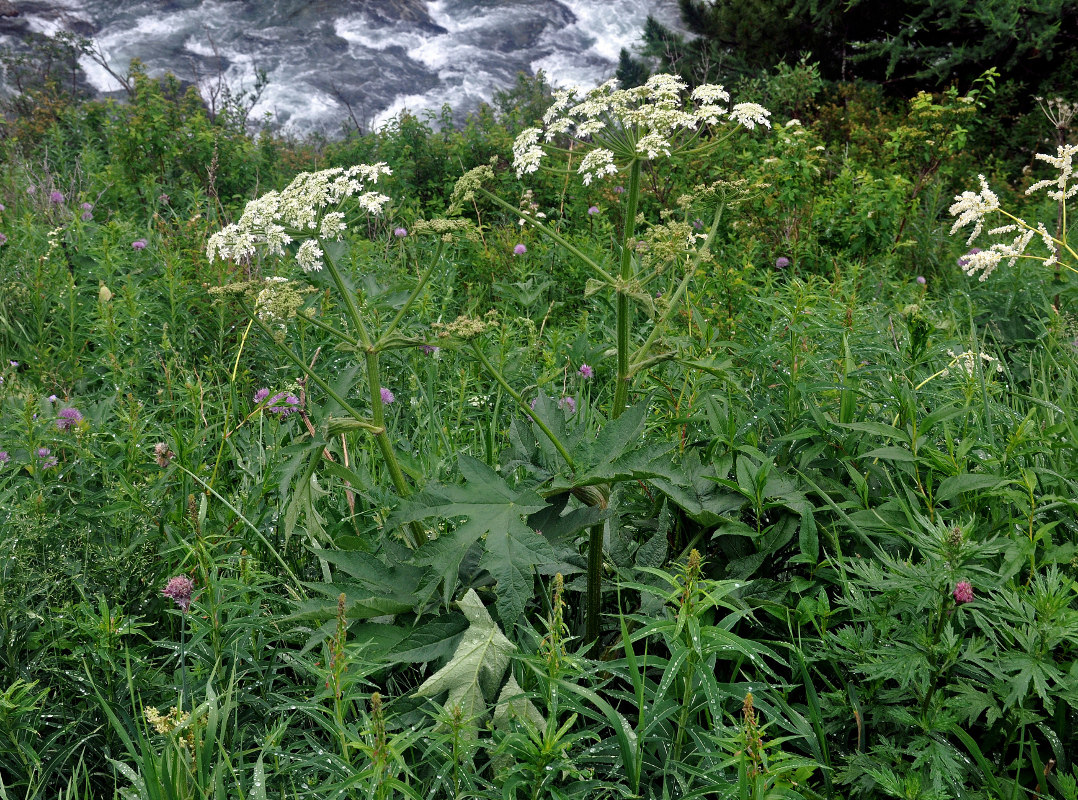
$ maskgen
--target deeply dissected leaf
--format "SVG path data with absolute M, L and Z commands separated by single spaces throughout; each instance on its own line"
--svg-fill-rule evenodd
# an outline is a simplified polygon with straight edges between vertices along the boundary
M 468 483 L 461 485 L 439 485 L 412 499 L 393 517 L 398 523 L 435 516 L 445 518 L 466 517 L 452 533 L 442 535 L 425 545 L 416 553 L 415 563 L 431 567 L 450 586 L 455 585 L 455 575 L 468 548 L 477 541 L 484 540 L 485 552 L 480 564 L 498 580 L 498 610 L 504 624 L 512 624 L 520 614 L 527 599 L 532 595 L 531 577 L 534 566 L 554 560 L 555 555 L 548 542 L 524 523 L 523 517 L 545 509 L 548 503 L 532 491 L 514 489 L 496 472 L 478 460 L 461 454 L 459 461 L 461 471 Z

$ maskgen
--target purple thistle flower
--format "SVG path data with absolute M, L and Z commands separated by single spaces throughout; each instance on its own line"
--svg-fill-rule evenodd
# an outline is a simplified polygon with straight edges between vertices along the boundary
M 592 367 L 591 367 L 585 363 L 580 366 L 578 371 L 581 377 L 585 379 L 591 379 L 594 374 Z
M 1 202 L 0 204 L 0 212 L 2 212 L 6 210 L 6 208 Z
M 922 286 L 925 286 L 927 282 L 925 277 L 920 275 L 916 277 L 916 283 Z
M 269 397 L 270 393 L 268 388 L 261 388 L 254 393 L 253 399 L 256 404 L 260 404 Z
M 271 397 L 267 404 L 269 412 L 276 414 L 279 420 L 283 420 L 289 416 L 297 410 L 300 403 L 299 398 L 285 392 L 281 392 Z
M 162 193 L 158 198 L 159 202 L 166 205 L 170 203 L 170 198 L 168 194 Z
M 7 451 L 0 451 L 0 464 L 5 464 L 10 461 L 10 457 Z
M 420 345 L 419 348 L 425 355 L 432 355 L 439 352 L 440 348 L 438 346 L 428 345 Z
M 143 250 L 147 245 L 147 239 L 139 239 L 132 242 L 132 247 L 134 250 L 139 251 Z
M 55 204 L 59 204 L 64 202 L 64 196 L 61 192 L 57 191 L 52 191 L 50 195 L 50 202 Z
M 41 446 L 36 452 L 37 457 L 41 460 L 41 469 L 44 471 L 58 466 L 58 461 L 56 457 L 50 455 L 51 451 L 47 448 Z
M 85 211 L 80 215 L 83 222 L 88 222 L 93 220 L 93 214 L 89 211 Z
M 391 404 L 395 401 L 395 397 L 392 391 L 384 386 L 380 388 L 380 395 L 382 403 L 386 405 Z
M 9 365 L 13 368 L 18 368 L 19 364 L 19 362 L 14 360 L 9 360 Z
M 967 265 L 969 256 L 975 255 L 981 252 L 981 249 L 977 247 L 973 247 L 964 256 L 957 259 L 957 265 L 960 267 L 964 267 Z
M 408 233 L 407 229 L 403 227 L 396 227 L 393 232 L 394 236 L 400 238 L 407 237 Z
M 559 409 L 567 409 L 570 414 L 575 413 L 576 409 L 576 400 L 571 396 L 563 396 L 558 402 Z
M 166 442 L 158 442 L 154 448 L 155 458 L 159 466 L 163 468 L 168 466 L 171 460 L 175 455 L 169 448 Z
M 194 586 L 193 581 L 186 576 L 181 575 L 170 578 L 166 585 L 162 590 L 162 595 L 173 600 L 176 604 L 183 612 L 187 612 L 190 608 Z
M 93 211 L 93 204 L 87 202 L 83 202 L 80 207 L 84 211 Z
M 57 426 L 60 431 L 68 431 L 72 429 L 83 421 L 83 417 L 76 407 L 61 409 L 58 413 L 58 418 L 56 421 Z
M 8 241 L 8 237 L 2 233 L 0 233 L 0 246 Z
M 593 205 L 588 208 L 587 212 L 589 216 L 594 215 L 599 213 L 598 207 Z
M 54 393 L 46 398 L 48 402 L 53 403 L 57 402 L 58 398 Z
M 527 250 L 526 246 L 522 243 L 517 243 L 513 249 L 513 253 L 516 255 L 521 255 L 526 254 Z
M 621 194 L 625 192 L 625 190 L 623 186 L 618 185 L 614 187 L 614 192 L 618 194 Z
M 790 261 L 786 256 L 781 256 L 776 259 L 775 263 L 775 267 L 779 269 L 784 269 L 790 265 Z
M 959 581 L 956 585 L 953 591 L 953 595 L 957 604 L 962 604 L 974 601 L 973 586 L 967 581 Z

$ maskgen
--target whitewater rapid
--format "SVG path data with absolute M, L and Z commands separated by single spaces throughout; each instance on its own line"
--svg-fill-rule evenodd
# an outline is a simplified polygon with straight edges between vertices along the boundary
M 196 84 L 207 99 L 225 82 L 233 92 L 252 89 L 258 69 L 265 72 L 269 81 L 250 114 L 253 122 L 266 121 L 285 133 L 335 135 L 354 118 L 366 129 L 379 127 L 405 109 L 413 113 L 436 112 L 446 103 L 459 112 L 468 111 L 515 83 L 517 74 L 542 71 L 554 85 L 592 86 L 613 75 L 621 48 L 637 46 L 649 13 L 665 24 L 678 27 L 677 0 L 326 0 L 48 0 L 14 0 L 21 17 L 0 22 L 0 46 L 32 32 L 52 34 L 65 28 L 91 37 L 113 71 L 123 72 L 134 57 L 142 61 L 153 76 L 169 72 Z M 103 94 L 123 89 L 104 67 L 87 57 L 81 63 L 90 85 Z

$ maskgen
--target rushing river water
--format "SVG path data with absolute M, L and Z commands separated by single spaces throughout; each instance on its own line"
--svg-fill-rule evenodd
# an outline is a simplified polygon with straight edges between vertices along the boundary
M 406 108 L 415 113 L 447 104 L 464 111 L 514 83 L 518 72 L 544 71 L 554 84 L 590 86 L 613 75 L 620 48 L 636 45 L 648 13 L 668 24 L 677 24 L 677 0 L 295 0 L 41 0 L 12 0 L 21 15 L 0 20 L 0 45 L 31 32 L 50 33 L 66 28 L 92 37 L 115 69 L 122 71 L 133 57 L 141 60 L 153 75 L 168 71 L 208 88 L 221 75 L 233 88 L 251 88 L 256 70 L 264 70 L 270 80 L 252 114 L 254 120 L 268 113 L 287 133 L 336 132 L 349 118 L 348 105 L 362 124 L 377 126 Z M 102 93 L 120 89 L 105 69 L 88 58 L 82 62 L 89 82 Z

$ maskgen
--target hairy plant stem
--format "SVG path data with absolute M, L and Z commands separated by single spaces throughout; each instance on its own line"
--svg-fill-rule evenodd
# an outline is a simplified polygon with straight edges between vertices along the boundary
M 372 410 L 372 434 L 398 495 L 403 499 L 411 495 L 411 489 L 400 466 L 384 423 L 384 410 L 381 394 L 381 386 L 378 365 L 378 349 L 373 342 L 363 322 L 353 293 L 345 283 L 329 249 L 319 238 L 325 257 L 325 264 L 345 304 L 346 311 L 363 348 Z M 428 541 L 425 529 L 418 521 L 409 525 L 417 549 Z M 343 407 L 357 419 L 363 419 L 345 403 Z M 423 279 L 424 283 L 437 260 L 435 258 Z M 408 300 L 413 301 L 422 283 Z M 318 381 L 323 388 L 327 388 L 323 381 Z M 331 393 L 335 400 L 340 401 L 335 394 Z M 401 318 L 399 314 L 393 325 Z
M 584 644 L 597 643 L 600 633 L 602 574 L 603 539 L 604 523 L 600 522 L 590 528 L 587 575 L 585 633 Z
M 603 523 L 599 523 L 591 527 L 589 539 L 585 622 L 585 643 L 595 642 L 599 638 L 600 626 L 603 542 Z M 473 351 L 486 370 L 505 391 L 511 396 L 527 417 L 535 423 L 558 451 L 571 471 L 575 473 L 575 463 L 564 444 L 508 383 L 482 350 L 478 342 L 473 340 L 471 344 Z M 592 506 L 597 502 L 587 494 L 574 492 L 574 494 Z
M 627 406 L 629 383 L 631 379 L 630 364 L 630 330 L 631 326 L 630 283 L 633 276 L 633 242 L 640 189 L 641 163 L 640 159 L 634 159 L 629 168 L 629 185 L 622 240 L 619 279 L 617 287 L 616 309 L 617 380 L 611 416 L 614 420 L 620 416 Z

